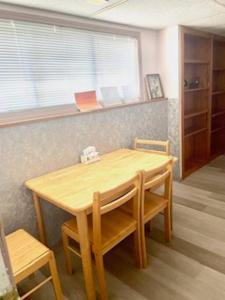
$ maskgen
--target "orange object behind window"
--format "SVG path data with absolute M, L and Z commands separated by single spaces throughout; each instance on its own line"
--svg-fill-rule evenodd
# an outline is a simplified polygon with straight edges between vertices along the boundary
M 89 91 L 85 92 L 77 93 L 74 94 L 76 103 L 77 106 L 80 111 L 87 111 L 102 108 L 102 107 L 97 101 L 96 95 L 96 91 Z

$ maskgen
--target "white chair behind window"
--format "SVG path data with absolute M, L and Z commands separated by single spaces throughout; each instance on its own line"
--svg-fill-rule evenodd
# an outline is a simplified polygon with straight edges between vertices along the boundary
M 122 100 L 117 87 L 113 86 L 111 87 L 102 87 L 100 88 L 102 96 L 102 101 L 103 106 L 108 107 L 106 106 L 111 106 L 115 105 L 122 104 Z
M 132 103 L 136 102 L 140 100 L 137 95 L 137 91 L 135 91 L 135 87 L 134 87 L 131 85 L 123 85 L 125 86 L 121 86 L 121 87 L 123 94 L 123 101 L 126 103 Z

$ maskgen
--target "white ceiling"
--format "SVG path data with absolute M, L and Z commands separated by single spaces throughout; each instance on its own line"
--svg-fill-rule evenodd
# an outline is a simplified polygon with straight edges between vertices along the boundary
M 158 29 L 179 24 L 191 26 L 212 32 L 225 35 L 225 0 L 112 0 L 104 4 L 96 5 L 89 3 L 93 1 L 102 1 L 100 0 L 4 0 L 0 0 L 3 3 L 14 4 L 54 11 L 72 14 L 80 16 L 98 19 L 118 23 L 149 28 Z M 111 9 L 104 9 L 108 6 L 116 6 Z M 117 2 L 122 2 L 122 5 L 117 6 L 116 7 Z M 220 4 L 224 2 L 224 6 Z

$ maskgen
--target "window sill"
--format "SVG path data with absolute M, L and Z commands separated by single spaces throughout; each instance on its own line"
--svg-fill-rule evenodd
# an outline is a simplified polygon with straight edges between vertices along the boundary
M 51 120 L 59 118 L 67 117 L 71 116 L 87 114 L 97 112 L 105 111 L 113 109 L 118 108 L 140 105 L 148 103 L 163 101 L 167 101 L 167 98 L 158 98 L 154 99 L 145 101 L 140 101 L 128 103 L 119 104 L 94 110 L 82 112 L 78 111 L 75 105 L 63 105 L 51 107 L 42 108 L 16 112 L 2 113 L 0 115 L 0 128 L 19 125 L 36 122 L 41 121 Z

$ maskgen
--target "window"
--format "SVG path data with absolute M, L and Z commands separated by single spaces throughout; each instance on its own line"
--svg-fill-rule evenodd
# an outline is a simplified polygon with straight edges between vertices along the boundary
M 119 35 L 78 29 L 54 25 L 43 24 L 21 21 L 0 19 L 0 112 L 6 112 L 23 110 L 69 104 L 74 104 L 74 93 L 91 90 L 96 90 L 97 94 L 99 100 L 105 101 L 102 91 L 107 87 L 117 89 L 119 98 L 125 102 L 139 98 L 140 92 L 139 83 L 138 46 L 138 42 L 136 38 L 123 35 Z

